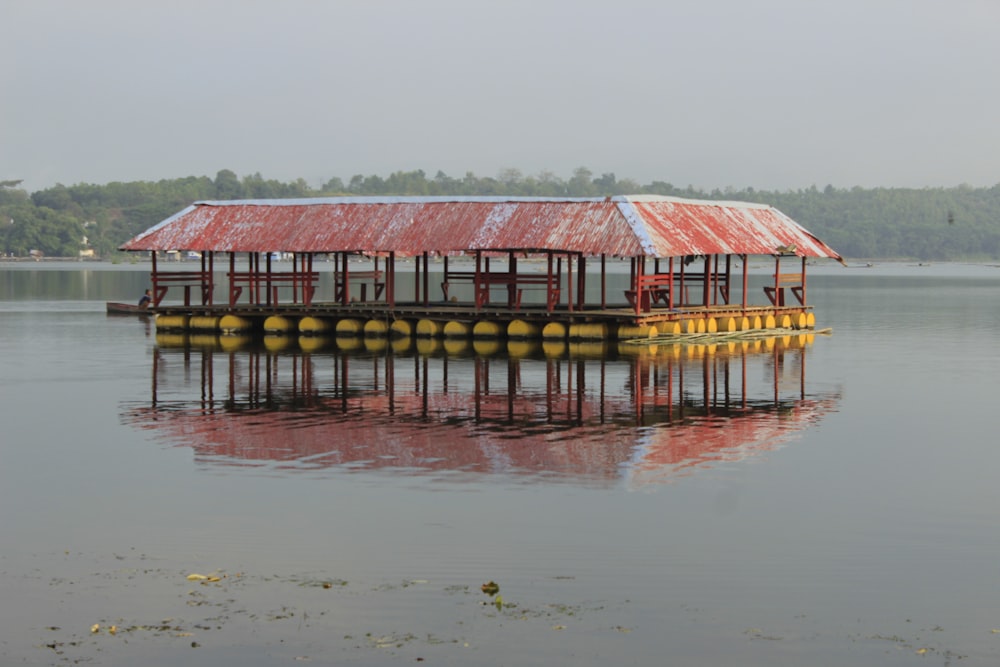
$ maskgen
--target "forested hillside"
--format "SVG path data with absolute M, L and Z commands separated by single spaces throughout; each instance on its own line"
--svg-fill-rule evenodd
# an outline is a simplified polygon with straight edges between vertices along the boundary
M 457 179 L 440 172 L 429 178 L 423 171 L 395 172 L 386 177 L 356 175 L 346 183 L 334 177 L 317 190 L 301 179 L 288 183 L 264 179 L 259 173 L 242 177 L 229 170 L 219 171 L 214 178 L 193 176 L 155 182 L 61 185 L 32 193 L 19 189 L 20 181 L 0 181 L 0 251 L 5 256 L 27 256 L 31 251 L 49 256 L 78 257 L 83 249 L 105 258 L 112 256 L 120 244 L 197 200 L 388 195 L 599 196 L 626 194 L 657 194 L 692 198 L 752 201 L 776 206 L 847 257 L 856 258 L 912 258 L 921 260 L 1000 259 L 1000 184 L 990 187 L 838 189 L 832 186 L 792 191 L 737 190 L 730 188 L 708 192 L 657 181 L 645 185 L 607 173 L 597 177 L 587 168 L 578 168 L 567 181 L 547 172 L 529 177 L 512 168 L 492 177 L 478 177 L 470 172 Z

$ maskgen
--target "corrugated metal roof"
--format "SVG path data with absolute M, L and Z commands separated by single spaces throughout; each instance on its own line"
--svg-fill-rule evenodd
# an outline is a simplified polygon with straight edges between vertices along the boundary
M 631 196 L 606 198 L 398 197 L 372 198 L 341 198 L 197 202 L 121 246 L 123 250 L 181 250 L 237 252 L 357 252 L 369 254 L 395 252 L 399 257 L 425 253 L 454 254 L 472 250 L 565 251 L 590 255 L 670 257 L 707 254 L 774 254 L 782 247 L 801 257 L 842 257 L 791 219 L 772 207 L 750 203 L 705 201 L 653 196 Z

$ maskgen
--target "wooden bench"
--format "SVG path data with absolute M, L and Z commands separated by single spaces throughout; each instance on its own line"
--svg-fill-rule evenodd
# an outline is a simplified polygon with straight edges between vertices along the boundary
M 367 301 L 368 283 L 372 284 L 374 294 L 372 299 L 378 301 L 384 292 L 386 285 L 383 279 L 383 270 L 373 271 L 349 271 L 345 274 L 341 272 L 334 272 L 335 293 L 334 301 L 347 304 L 350 300 L 349 295 L 349 287 L 357 281 L 360 285 L 360 302 Z
M 539 288 L 546 290 L 546 308 L 550 311 L 558 304 L 561 293 L 558 276 L 552 276 L 551 281 L 547 274 L 525 274 L 510 272 L 483 272 L 477 273 L 473 271 L 447 271 L 441 284 L 442 291 L 446 301 L 450 300 L 449 289 L 452 282 L 469 282 L 473 284 L 476 307 L 481 308 L 489 303 L 491 288 L 497 286 L 506 287 L 508 295 L 507 304 L 510 309 L 520 309 L 524 290 Z
M 648 312 L 656 302 L 661 301 L 668 306 L 670 302 L 670 294 L 675 279 L 679 279 L 679 274 L 658 273 L 637 276 L 636 289 L 625 290 L 625 296 L 631 306 L 635 309 L 635 313 Z
M 705 272 L 686 272 L 682 275 L 678 270 L 673 273 L 656 273 L 640 275 L 636 280 L 636 289 L 625 290 L 625 296 L 629 304 L 634 308 L 636 313 L 647 312 L 658 302 L 662 302 L 666 307 L 671 304 L 670 294 L 672 290 L 677 289 L 684 303 L 688 302 L 688 290 L 693 285 L 704 286 L 706 277 Z M 719 291 L 725 303 L 729 304 L 729 276 L 725 273 L 708 273 L 708 278 Z M 675 298 L 675 305 L 680 305 Z
M 441 287 L 446 302 L 450 299 L 449 293 L 449 289 L 452 282 L 466 282 L 473 283 L 475 280 L 476 273 L 469 271 L 445 271 Z
M 785 289 L 787 288 L 796 298 L 800 305 L 804 305 L 804 296 L 805 286 L 803 273 L 780 273 L 773 274 L 774 284 L 762 287 L 764 291 L 773 306 L 785 306 Z
M 201 305 L 206 305 L 212 303 L 212 294 L 214 286 L 212 273 L 207 271 L 193 271 L 167 272 L 157 271 L 152 275 L 153 289 L 153 306 L 158 306 L 167 293 L 170 285 L 184 287 L 184 306 L 191 306 L 191 287 L 198 287 L 201 292 Z
M 279 287 L 291 287 L 293 291 L 292 302 L 297 302 L 300 287 L 302 296 L 302 304 L 311 305 L 319 275 L 318 272 L 283 272 L 261 273 L 249 271 L 243 272 L 230 272 L 226 274 L 229 281 L 229 305 L 234 306 L 239 299 L 243 292 L 244 286 L 249 288 L 254 294 L 250 297 L 254 303 L 259 302 L 259 288 L 264 287 L 266 296 L 265 300 L 267 304 L 277 306 L 279 302 Z

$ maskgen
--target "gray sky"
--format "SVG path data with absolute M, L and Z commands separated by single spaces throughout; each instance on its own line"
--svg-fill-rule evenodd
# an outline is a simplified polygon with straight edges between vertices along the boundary
M 221 169 L 288 181 L 301 177 L 316 188 L 329 179 L 421 169 L 433 174 L 493 176 L 510 167 L 532 176 L 547 171 L 567 180 L 579 166 L 644 183 L 657 180 L 703 188 L 795 189 L 812 185 L 846 187 L 991 186 L 1000 182 L 1000 41 L 998 0 L 511 0 L 496 3 L 471 0 L 231 0 L 0 0 L 0 180 L 21 179 L 29 192 L 54 185 L 211 176 Z

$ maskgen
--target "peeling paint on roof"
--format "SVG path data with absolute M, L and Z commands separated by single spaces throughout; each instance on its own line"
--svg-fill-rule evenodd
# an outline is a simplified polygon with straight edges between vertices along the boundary
M 474 251 L 561 251 L 589 255 L 669 257 L 708 254 L 774 254 L 785 248 L 797 256 L 843 258 L 804 228 L 773 207 L 753 203 L 704 201 L 654 196 L 629 196 L 602 198 L 406 197 L 328 198 L 197 202 L 122 245 L 122 250 L 180 250 L 234 252 L 346 252 L 411 256 L 426 252 L 443 255 Z

